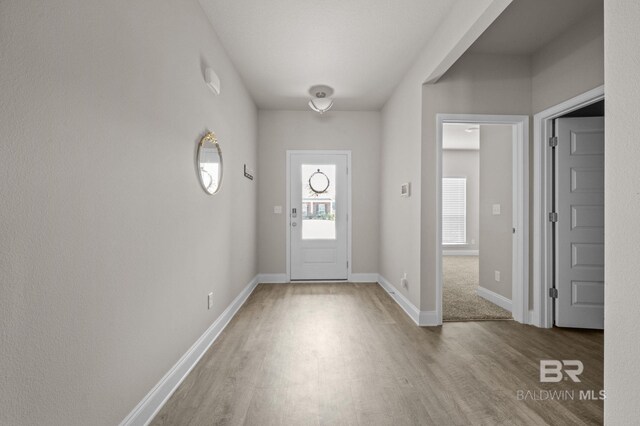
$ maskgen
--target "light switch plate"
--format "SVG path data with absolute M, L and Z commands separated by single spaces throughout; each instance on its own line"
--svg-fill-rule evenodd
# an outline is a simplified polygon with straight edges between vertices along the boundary
M 212 292 L 208 294 L 208 309 L 211 309 L 213 306 L 213 294 Z
M 495 279 L 496 282 L 500 282 L 500 271 L 494 271 Z
M 273 210 L 274 214 L 282 214 L 282 206 L 274 206 Z
M 411 186 L 409 182 L 405 183 L 404 182 L 401 186 L 401 194 L 400 192 L 401 197 L 410 197 L 411 193 Z
M 492 214 L 495 215 L 500 215 L 501 213 L 501 205 L 499 204 L 493 204 L 492 209 Z

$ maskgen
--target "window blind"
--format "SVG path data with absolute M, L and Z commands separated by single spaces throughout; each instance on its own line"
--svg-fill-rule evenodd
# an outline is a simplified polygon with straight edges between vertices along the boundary
M 442 243 L 445 245 L 466 244 L 466 177 L 457 177 L 455 178 L 443 178 L 442 185 Z

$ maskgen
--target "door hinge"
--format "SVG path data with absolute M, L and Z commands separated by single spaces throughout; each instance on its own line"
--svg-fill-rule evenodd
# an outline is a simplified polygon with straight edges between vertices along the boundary
M 549 297 L 554 299 L 558 298 L 558 290 L 555 288 L 549 288 Z
M 554 223 L 558 222 L 558 213 L 556 212 L 550 212 L 549 215 L 549 221 Z
M 347 269 L 349 266 L 349 261 L 347 261 Z
M 553 148 L 558 146 L 558 137 L 556 136 L 554 136 L 549 138 L 549 146 Z

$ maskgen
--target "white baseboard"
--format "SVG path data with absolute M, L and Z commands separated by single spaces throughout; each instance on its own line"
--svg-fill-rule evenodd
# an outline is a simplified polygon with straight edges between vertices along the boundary
M 252 280 L 195 343 L 165 375 L 120 424 L 120 426 L 136 426 L 149 424 L 154 417 L 194 367 L 245 302 L 257 285 L 259 276 L 257 274 Z
M 380 274 L 377 281 L 380 286 L 384 288 L 387 292 L 415 323 L 420 326 L 438 326 L 438 314 L 434 311 L 421 311 L 406 298 L 399 290 Z
M 418 326 L 419 324 L 420 317 L 420 312 L 418 308 L 414 305 L 386 279 L 380 275 L 378 279 L 378 282 L 396 302 L 407 314 Z
M 285 283 L 290 282 L 288 281 L 286 273 L 266 273 L 262 274 L 258 274 L 258 282 L 261 283 Z
M 282 283 L 286 283 L 291 282 L 287 279 L 287 275 L 284 273 L 267 273 L 263 274 L 258 274 L 258 282 L 268 284 Z M 378 273 L 352 273 L 347 281 L 352 282 L 374 282 L 374 283 L 378 281 Z M 295 281 L 298 282 L 317 282 L 312 280 L 310 281 L 306 281 Z M 332 281 L 331 279 L 326 282 Z
M 485 288 L 479 286 L 477 292 L 478 296 L 479 296 L 497 305 L 510 312 L 512 312 L 512 301 L 503 296 L 496 293 Z
M 479 250 L 451 250 L 443 249 L 442 253 L 444 257 L 445 256 L 479 256 Z
M 352 282 L 368 283 L 372 282 L 373 283 L 377 283 L 378 281 L 378 274 L 376 273 L 352 273 L 350 276 L 349 281 Z
M 438 315 L 436 311 L 420 311 L 420 316 L 419 325 L 422 326 L 437 326 L 441 325 L 439 322 Z
M 525 323 L 530 325 L 539 326 L 535 321 L 535 319 L 534 310 L 528 310 L 528 316 Z

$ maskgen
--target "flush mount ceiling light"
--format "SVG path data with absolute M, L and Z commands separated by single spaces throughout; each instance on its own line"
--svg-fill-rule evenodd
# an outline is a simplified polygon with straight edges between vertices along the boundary
M 318 85 L 310 88 L 309 92 L 312 97 L 309 102 L 309 105 L 311 109 L 322 114 L 330 109 L 333 104 L 333 99 L 329 98 L 333 94 L 333 90 L 331 87 L 323 85 Z

